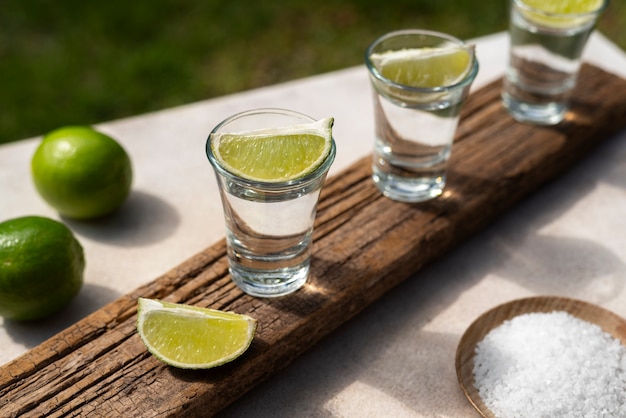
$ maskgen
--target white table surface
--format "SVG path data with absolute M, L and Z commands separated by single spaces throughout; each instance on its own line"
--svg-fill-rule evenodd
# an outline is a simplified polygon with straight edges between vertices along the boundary
M 591 301 L 626 317 L 626 131 L 607 142 L 572 171 L 529 198 L 495 224 L 391 292 L 268 381 L 247 394 L 220 415 L 228 417 L 316 417 L 474 417 L 473 410 L 459 388 L 454 367 L 454 351 L 463 332 L 478 315 L 503 302 L 527 296 L 555 294 Z M 118 139 L 131 155 L 135 174 L 132 195 L 117 214 L 97 222 L 64 221 L 75 233 L 86 252 L 85 286 L 66 311 L 50 319 L 33 323 L 0 322 L 0 364 L 4 364 L 112 300 L 152 280 L 223 237 L 224 231 L 222 211 L 213 172 L 204 154 L 205 137 L 216 124 L 236 112 L 261 107 L 280 107 L 300 111 L 317 118 L 335 116 L 334 134 L 338 150 L 331 176 L 371 152 L 373 141 L 373 112 L 366 68 L 357 67 L 130 118 L 99 124 L 98 128 Z M 61 219 L 38 196 L 30 180 L 29 163 L 40 137 L 0 146 L 0 221 L 29 214 Z M 508 51 L 507 35 L 500 33 L 475 40 L 481 68 L 474 89 L 502 76 Z M 597 32 L 586 47 L 586 61 L 626 78 L 626 54 Z

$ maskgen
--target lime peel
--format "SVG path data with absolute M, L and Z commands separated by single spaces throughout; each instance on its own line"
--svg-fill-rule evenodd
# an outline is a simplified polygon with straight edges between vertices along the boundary
M 70 229 L 63 223 L 49 218 L 37 216 L 25 216 L 0 222 L 0 315 L 8 319 L 23 321 L 41 319 L 49 316 L 59 311 L 69 304 L 82 288 L 85 268 L 85 256 L 83 248 Z
M 324 162 L 331 152 L 332 144 L 332 127 L 335 119 L 330 117 L 309 123 L 231 133 L 231 132 L 217 133 L 211 134 L 211 150 L 218 161 L 227 171 L 245 179 L 263 182 L 284 182 L 299 179 L 313 172 Z
M 94 219 L 110 214 L 121 206 L 131 191 L 133 172 L 130 157 L 124 148 L 114 138 L 88 126 L 66 126 L 53 130 L 45 135 L 32 156 L 31 163 L 31 175 L 36 189 L 41 197 L 62 215 L 73 219 Z
M 229 135 L 245 137 L 249 137 L 253 136 L 260 137 L 274 136 L 298 134 L 307 134 L 318 135 L 322 132 L 331 129 L 335 119 L 330 117 L 307 123 L 295 124 L 283 126 L 244 131 L 224 133 L 219 133 L 215 135 Z
M 239 357 L 248 349 L 255 335 L 257 324 L 256 320 L 246 315 L 182 304 L 173 303 L 154 299 L 138 298 L 137 331 L 150 353 L 165 363 L 175 367 L 189 369 L 207 369 L 222 365 Z

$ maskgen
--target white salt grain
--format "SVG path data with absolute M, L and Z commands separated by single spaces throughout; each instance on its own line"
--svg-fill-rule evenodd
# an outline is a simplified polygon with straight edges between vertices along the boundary
M 565 312 L 556 311 L 549 313 L 531 313 L 518 316 L 490 331 L 476 347 L 473 372 L 476 387 L 482 400 L 498 418 L 617 417 L 626 417 L 626 347 L 598 326 L 577 318 Z

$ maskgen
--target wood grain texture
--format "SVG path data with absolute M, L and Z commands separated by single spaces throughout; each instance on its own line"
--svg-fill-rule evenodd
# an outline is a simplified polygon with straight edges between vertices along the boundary
M 279 299 L 259 299 L 242 294 L 229 278 L 223 240 L 137 290 L 109 304 L 0 369 L 0 417 L 21 416 L 211 416 L 272 375 L 402 281 L 415 276 L 422 266 L 441 256 L 489 224 L 513 205 L 576 163 L 605 139 L 626 127 L 626 81 L 586 64 L 582 70 L 569 120 L 557 126 L 541 128 L 515 123 L 500 105 L 500 80 L 472 93 L 465 106 L 453 149 L 448 185 L 441 198 L 422 204 L 397 203 L 381 196 L 371 181 L 370 159 L 364 158 L 328 181 L 323 190 L 316 220 L 311 277 L 304 288 L 293 294 Z M 249 314 L 259 320 L 256 336 L 249 350 L 239 359 L 219 368 L 202 371 L 180 370 L 166 366 L 148 353 L 135 330 L 137 298 L 142 296 Z

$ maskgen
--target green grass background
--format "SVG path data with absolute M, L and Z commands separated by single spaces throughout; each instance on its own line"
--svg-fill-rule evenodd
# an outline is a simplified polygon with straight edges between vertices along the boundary
M 464 39 L 507 29 L 508 0 L 409 0 L 363 1 L 321 0 L 313 1 L 247 0 L 0 0 L 0 143 L 36 136 L 60 126 L 72 124 L 91 124 L 147 112 L 361 64 L 365 48 L 373 39 L 388 31 L 406 28 L 422 28 L 443 31 Z M 600 31 L 622 48 L 626 48 L 626 0 L 613 0 L 598 26 Z

